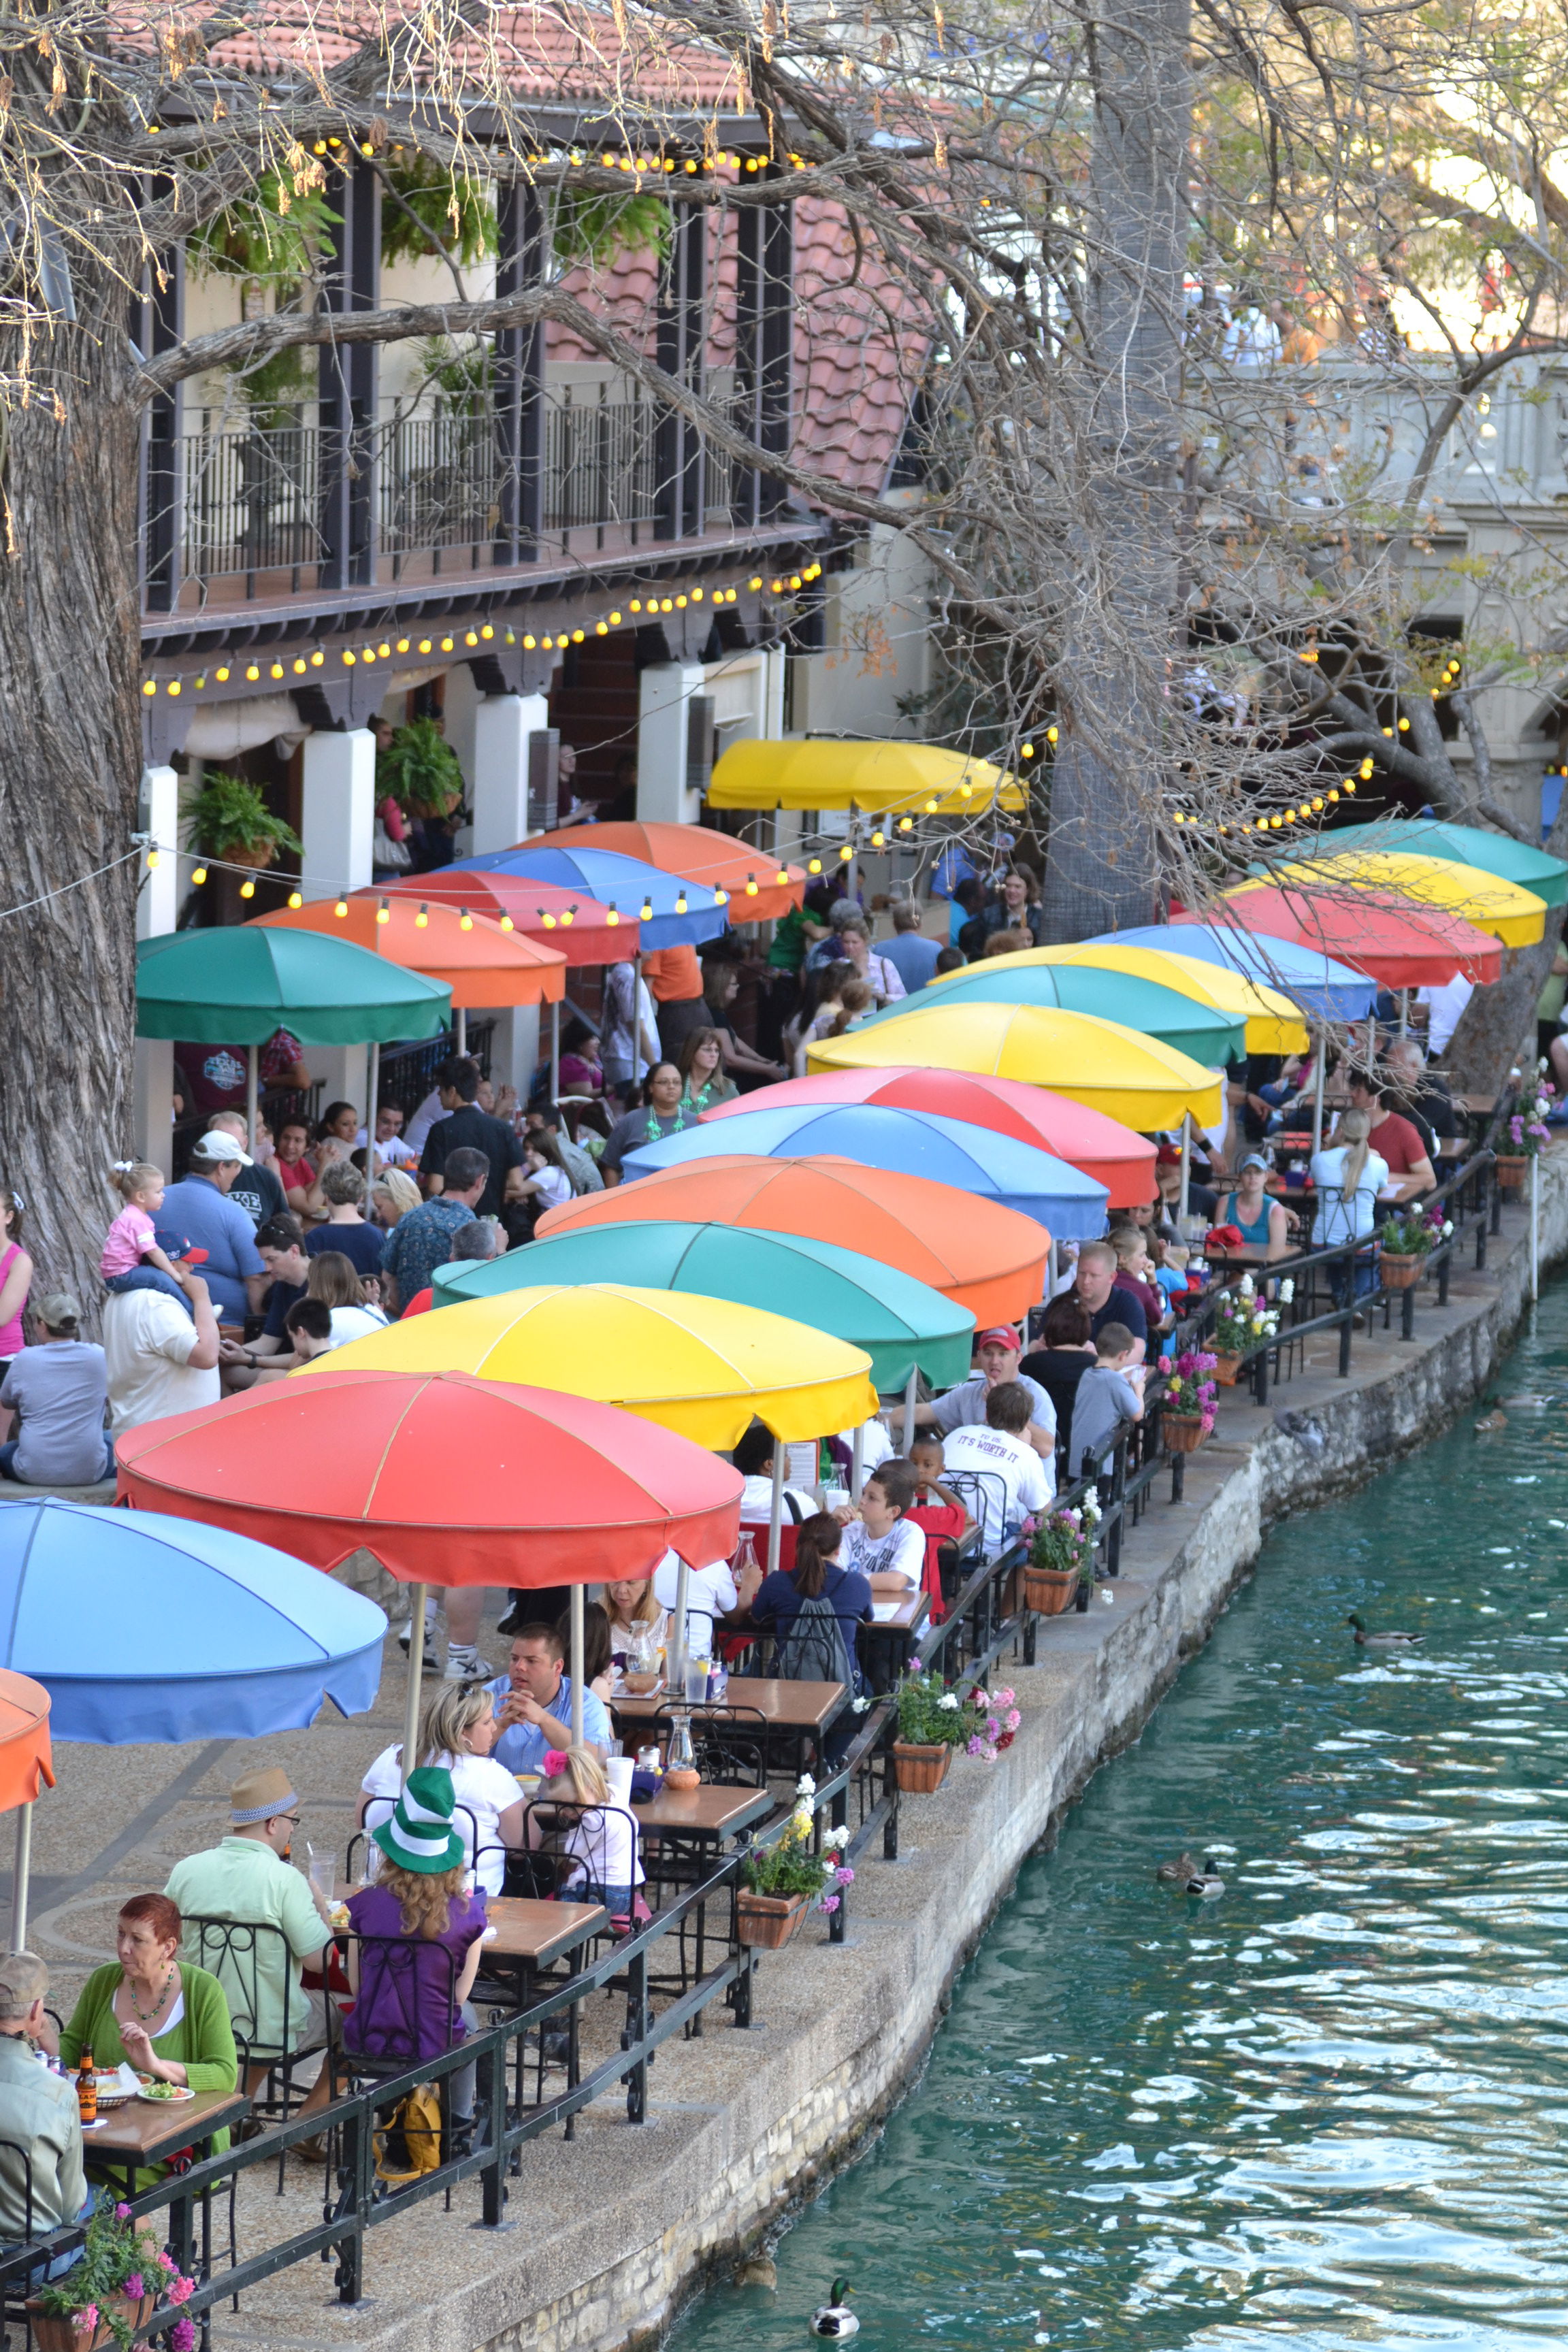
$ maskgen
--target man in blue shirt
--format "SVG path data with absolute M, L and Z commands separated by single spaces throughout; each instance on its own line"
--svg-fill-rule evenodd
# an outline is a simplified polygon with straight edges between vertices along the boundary
M 501 1729 L 492 1752 L 495 1760 L 515 1775 L 542 1773 L 549 1748 L 565 1749 L 571 1743 L 572 1684 L 563 1671 L 564 1647 L 558 1632 L 547 1623 L 525 1624 L 512 1640 L 508 1672 L 489 1685 Z M 584 1742 L 606 1755 L 614 1735 L 607 1708 L 590 1688 L 583 1692 L 583 1734 Z
M 457 1232 L 475 1220 L 476 1209 L 489 1180 L 490 1167 L 486 1153 L 462 1146 L 451 1154 L 446 1164 L 444 1192 L 405 1215 L 387 1235 L 381 1256 L 382 1275 L 396 1286 L 395 1298 L 388 1298 L 384 1279 L 383 1304 L 399 1314 L 418 1293 L 430 1286 L 435 1267 L 448 1262 Z
M 911 898 L 898 900 L 893 908 L 894 940 L 883 943 L 879 953 L 899 973 L 908 995 L 911 996 L 923 988 L 933 975 L 942 943 L 922 936 L 922 917 L 919 903 Z
M 157 1242 L 171 1257 L 181 1257 L 195 1247 L 207 1254 L 200 1269 L 220 1325 L 243 1325 L 247 1312 L 258 1310 L 268 1284 L 267 1271 L 256 1245 L 256 1229 L 247 1213 L 226 1196 L 249 1159 L 235 1137 L 221 1131 L 209 1131 L 194 1148 L 186 1178 L 166 1188 L 155 1224 Z

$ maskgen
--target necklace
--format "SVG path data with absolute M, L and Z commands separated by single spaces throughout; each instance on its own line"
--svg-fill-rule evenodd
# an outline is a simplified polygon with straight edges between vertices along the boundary
M 148 2011 L 142 2011 L 136 1998 L 132 1981 L 128 1975 L 124 1979 L 125 1990 L 135 2018 L 145 2025 L 155 2016 L 163 2006 L 175 1971 L 175 1964 L 171 1962 L 157 1997 Z

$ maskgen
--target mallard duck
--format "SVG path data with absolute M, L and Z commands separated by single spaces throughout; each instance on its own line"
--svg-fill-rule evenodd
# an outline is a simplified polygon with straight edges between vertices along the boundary
M 1189 1895 L 1206 1899 L 1219 1896 L 1225 1890 L 1225 1882 L 1218 1873 L 1218 1866 L 1214 1857 L 1207 1857 L 1201 1870 L 1194 1870 L 1187 1881 L 1185 1890 Z
M 1190 1853 L 1184 1851 L 1178 1857 L 1163 1862 L 1157 1866 L 1156 1876 L 1159 1881 L 1184 1885 L 1198 1871 L 1199 1865 L 1195 1858 Z
M 838 2277 L 831 2284 L 829 2302 L 814 2312 L 808 2328 L 814 2336 L 835 2338 L 846 2337 L 858 2332 L 859 2319 L 847 2306 L 847 2298 L 850 2290 L 846 2279 Z
M 1354 1639 L 1357 1646 L 1400 1647 L 1415 1646 L 1422 1643 L 1425 1637 L 1421 1634 L 1397 1631 L 1372 1633 L 1368 1631 L 1359 1614 L 1352 1612 L 1345 1622 L 1354 1630 Z

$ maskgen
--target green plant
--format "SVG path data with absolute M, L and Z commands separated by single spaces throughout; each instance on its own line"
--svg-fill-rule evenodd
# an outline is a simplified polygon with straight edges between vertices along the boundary
M 261 175 L 252 195 L 239 200 L 191 234 L 187 246 L 188 265 L 199 275 L 220 275 L 275 283 L 294 284 L 309 275 L 317 251 L 342 220 L 319 189 L 308 186 L 299 191 L 286 185 L 276 168 Z
M 992 1761 L 1000 1750 L 1011 1745 L 1020 1720 L 1011 1688 L 990 1693 L 977 1686 L 963 1695 L 943 1685 L 939 1676 L 926 1673 L 917 1660 L 911 1663 L 897 1689 L 898 1738 L 914 1745 L 963 1747 L 970 1756 Z M 1092 1544 L 1089 1555 L 1090 1578 L 1092 1574 Z
M 381 216 L 381 258 L 384 265 L 437 252 L 467 268 L 498 250 L 498 227 L 493 202 L 478 182 L 449 165 L 416 152 L 396 151 L 382 167 L 385 184 Z
M 490 380 L 490 351 L 484 343 L 456 346 L 442 336 L 429 338 L 420 346 L 419 358 L 423 371 L 418 392 L 434 386 L 449 413 L 475 419 L 483 417 Z
M 221 770 L 208 771 L 187 814 L 191 845 L 209 856 L 221 859 L 241 851 L 261 849 L 274 853 L 283 849 L 302 855 L 303 845 L 296 832 L 268 808 L 259 789 L 253 783 Z
M 317 373 L 314 362 L 297 350 L 284 350 L 257 367 L 235 369 L 237 386 L 251 411 L 252 422 L 260 426 L 275 428 L 289 422 L 300 404 L 316 394 Z
M 558 197 L 553 216 L 552 241 L 556 259 L 565 267 L 604 268 L 623 254 L 654 250 L 662 261 L 670 248 L 670 218 L 668 205 L 652 195 L 589 194 L 567 191 Z
M 1445 1218 L 1441 1206 L 1428 1210 L 1414 1205 L 1394 1212 L 1378 1227 L 1377 1238 L 1384 1255 L 1394 1256 L 1426 1255 L 1453 1232 L 1452 1223 Z
M 1083 1581 L 1093 1581 L 1096 1537 L 1101 1513 L 1097 1497 L 1090 1488 L 1079 1507 L 1056 1510 L 1037 1528 L 1031 1543 L 1030 1565 L 1039 1570 L 1057 1573 L 1074 1573 Z
M 157 2252 L 155 2227 L 150 2221 L 133 2221 L 129 2204 L 100 2202 L 88 2222 L 81 2257 L 62 2277 L 39 2287 L 38 2306 L 50 2317 L 74 2320 L 77 2333 L 90 2345 L 100 2324 L 107 2324 L 121 2351 L 130 2352 L 134 2324 L 144 2298 L 183 2305 L 194 2292 L 194 2281 L 183 2275 L 169 2255 Z M 192 2323 L 183 2315 L 169 2334 L 177 2352 L 189 2352 L 195 2337 Z
M 1215 1349 L 1219 1354 L 1244 1356 L 1275 1335 L 1279 1317 L 1258 1297 L 1251 1276 L 1244 1276 L 1236 1292 L 1226 1291 L 1219 1299 L 1213 1338 Z
M 435 719 L 416 719 L 395 731 L 390 745 L 378 755 L 376 775 L 377 796 L 392 796 L 407 814 L 444 816 L 461 804 L 466 791 L 461 768 L 455 752 L 446 741 Z
M 847 1826 L 825 1832 L 820 1851 L 813 1851 L 810 1842 L 814 1824 L 816 1784 L 810 1774 L 803 1774 L 797 1785 L 797 1801 L 781 1834 L 769 1845 L 750 1849 L 742 1867 L 742 1879 L 750 1891 L 773 1897 L 809 1896 L 818 1901 L 822 1909 L 831 1912 L 838 1906 L 837 1887 L 853 1883 L 854 1872 L 840 1859 L 850 1834 Z

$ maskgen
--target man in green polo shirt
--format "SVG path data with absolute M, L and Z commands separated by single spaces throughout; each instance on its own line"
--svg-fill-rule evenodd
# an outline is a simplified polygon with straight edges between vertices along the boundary
M 300 1985 L 301 1964 L 321 1953 L 332 1932 L 323 1906 L 309 1882 L 289 1861 L 292 1834 L 299 1822 L 299 1801 L 286 1771 L 270 1767 L 247 1774 L 231 1790 L 231 1830 L 217 1845 L 177 1863 L 164 1889 L 187 1921 L 213 1920 L 278 1931 L 253 1937 L 197 1927 L 186 1936 L 186 1949 L 218 1977 L 228 2000 L 237 2042 L 248 2063 L 243 2087 L 252 2096 L 280 2057 L 302 2047 L 337 2046 L 340 2036 L 338 2011 L 324 1991 L 306 1992 Z M 325 2063 L 300 2113 L 325 2106 L 331 2096 L 331 2064 Z

